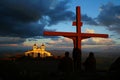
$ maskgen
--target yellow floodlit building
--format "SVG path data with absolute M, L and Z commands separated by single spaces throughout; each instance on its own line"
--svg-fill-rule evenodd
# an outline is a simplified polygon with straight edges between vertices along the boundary
M 35 43 L 33 46 L 33 49 L 29 51 L 25 52 L 25 56 L 30 56 L 34 58 L 37 57 L 49 57 L 53 55 L 51 53 L 46 51 L 45 49 L 45 45 L 43 43 L 39 48 Z

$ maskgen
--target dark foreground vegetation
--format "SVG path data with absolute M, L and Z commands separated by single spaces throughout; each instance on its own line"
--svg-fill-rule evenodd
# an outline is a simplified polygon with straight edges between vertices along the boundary
M 81 72 L 64 73 L 62 73 L 58 72 L 57 67 L 58 69 L 58 59 L 53 58 L 37 59 L 24 58 L 26 57 L 20 59 L 14 60 L 15 59 L 11 60 L 0 60 L 0 80 L 120 80 L 118 79 L 114 79 L 117 78 L 112 75 L 118 76 L 114 74 L 116 73 L 109 73 L 109 71 L 107 70 L 98 70 L 94 73 L 85 72 L 83 69 Z

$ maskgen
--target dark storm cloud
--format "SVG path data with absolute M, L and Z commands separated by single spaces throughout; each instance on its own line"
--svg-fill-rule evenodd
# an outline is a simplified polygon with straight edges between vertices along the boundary
M 14 37 L 0 37 L 0 44 L 20 44 L 26 40 L 24 38 Z
M 120 34 L 120 5 L 115 5 L 111 3 L 108 3 L 108 4 L 101 6 L 101 11 L 97 18 L 97 19 L 99 23 L 99 25 L 103 25 L 103 26 L 107 27 L 108 30 L 113 31 L 119 34 Z
M 68 8 L 66 4 L 70 1 L 65 0 L 67 1 L 63 1 L 59 3 L 56 7 L 49 12 L 48 11 L 48 15 L 49 15 L 51 20 L 50 21 L 50 25 L 58 23 L 60 21 L 64 21 L 69 20 L 67 21 L 72 20 L 72 21 L 75 20 L 75 14 L 72 12 L 67 10 Z M 63 6 L 64 5 L 66 6 Z
M 41 35 L 41 34 L 43 30 L 45 25 L 44 23 L 40 24 L 34 23 L 36 21 L 40 19 L 43 14 L 41 13 L 45 13 L 47 4 L 46 2 L 46 5 L 43 5 L 44 0 L 33 0 L 35 1 L 31 0 L 1 0 L 0 3 L 1 4 L 0 9 L 0 36 L 7 36 L 22 37 L 31 37 Z M 40 6 L 38 5 L 40 2 Z
M 105 5 L 103 5 L 100 7 L 100 11 L 99 15 L 95 18 L 94 19 L 86 15 L 82 15 L 82 20 L 85 24 L 89 25 L 102 26 L 106 27 L 109 31 L 112 31 L 116 33 L 120 34 L 120 5 L 114 5 L 113 3 L 109 3 Z
M 85 14 L 86 15 L 82 15 L 82 19 L 83 23 L 90 25 L 98 25 L 96 21 L 94 21 L 96 20 L 90 17 Z
M 49 0 L 45 1 L 47 0 L 2 0 L 0 1 L 1 7 L 0 5 L 1 9 L 1 14 L 2 12 L 4 17 L 5 16 L 12 17 L 12 18 L 17 20 L 20 21 L 24 22 L 25 21 L 29 21 L 27 22 L 31 21 L 35 21 L 39 19 L 48 9 L 50 7 L 51 1 Z
M 52 6 L 52 9 L 51 6 L 53 2 L 54 1 L 48 0 L 0 0 L 0 36 L 18 37 L 24 38 L 28 38 L 32 37 L 39 36 L 43 35 L 44 28 L 46 25 L 50 25 L 59 23 L 61 21 L 69 20 L 73 20 L 74 13 L 69 11 L 67 11 L 67 5 L 68 1 L 57 1 L 57 5 Z M 36 23 L 39 21 L 41 23 Z

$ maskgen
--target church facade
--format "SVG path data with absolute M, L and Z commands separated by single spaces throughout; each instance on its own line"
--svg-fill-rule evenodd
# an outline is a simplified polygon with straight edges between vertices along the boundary
M 26 52 L 25 51 L 25 56 L 30 56 L 34 58 L 39 57 L 49 57 L 53 55 L 51 53 L 46 51 L 45 49 L 45 45 L 43 43 L 39 48 L 35 43 L 33 46 L 33 49 Z

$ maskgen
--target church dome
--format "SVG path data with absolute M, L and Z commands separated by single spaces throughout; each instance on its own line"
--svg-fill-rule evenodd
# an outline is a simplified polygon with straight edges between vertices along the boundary
M 34 46 L 37 46 L 35 43 Z

